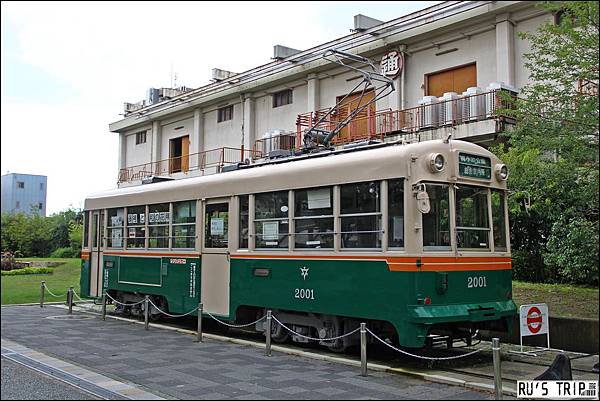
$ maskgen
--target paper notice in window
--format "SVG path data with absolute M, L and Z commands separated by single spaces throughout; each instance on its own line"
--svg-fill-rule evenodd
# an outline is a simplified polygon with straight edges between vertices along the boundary
M 211 235 L 223 235 L 224 233 L 224 219 L 222 218 L 212 218 L 211 221 L 210 231 Z
M 279 222 L 263 222 L 262 226 L 263 230 L 263 240 L 267 241 L 272 240 L 278 240 L 279 238 L 279 231 L 278 233 Z
M 308 203 L 308 209 L 314 209 L 327 208 L 331 207 L 331 203 L 330 190 L 329 188 L 324 188 L 320 189 L 311 190 L 307 191 Z
M 121 229 L 113 229 L 112 231 L 111 229 L 111 234 L 112 246 L 115 247 L 121 247 L 122 245 L 122 233 Z
M 403 240 L 404 231 L 403 228 L 403 217 L 395 216 L 393 218 L 393 240 Z
M 135 238 L 136 236 L 136 232 L 135 228 L 129 228 L 129 238 Z

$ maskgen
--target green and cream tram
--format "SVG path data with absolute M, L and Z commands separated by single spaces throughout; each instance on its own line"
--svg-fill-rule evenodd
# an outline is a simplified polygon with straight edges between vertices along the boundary
M 218 174 L 128 187 L 91 195 L 85 200 L 85 237 L 83 246 L 81 286 L 83 294 L 96 297 L 105 291 L 120 302 L 134 304 L 148 294 L 155 304 L 174 314 L 186 313 L 202 302 L 206 311 L 225 320 L 238 323 L 252 322 L 269 308 L 284 323 L 298 333 L 320 338 L 334 337 L 353 330 L 364 320 L 371 329 L 407 347 L 423 347 L 429 334 L 437 332 L 463 334 L 478 328 L 507 330 L 516 308 L 512 300 L 511 264 L 506 197 L 507 168 L 490 151 L 469 142 L 436 140 L 409 144 L 391 144 L 327 152 L 253 164 Z M 357 342 L 358 335 L 331 342 L 320 342 L 337 351 Z M 286 341 L 289 334 L 278 326 L 271 332 L 275 341 Z M 142 314 L 140 305 L 121 308 L 123 313 Z M 156 317 L 160 313 L 152 307 L 150 313 Z M 263 331 L 265 326 L 259 323 L 255 329 Z M 293 341 L 305 341 L 295 335 Z

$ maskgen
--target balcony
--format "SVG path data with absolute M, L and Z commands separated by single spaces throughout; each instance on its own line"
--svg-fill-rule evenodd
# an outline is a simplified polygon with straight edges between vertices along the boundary
M 417 107 L 401 110 L 393 110 L 389 109 L 373 112 L 367 109 L 358 115 L 332 139 L 332 145 L 338 146 L 354 142 L 367 140 L 392 141 L 404 138 L 409 141 L 420 141 L 441 138 L 445 133 L 452 132 L 455 139 L 465 139 L 480 143 L 495 139 L 496 134 L 506 128 L 506 124 L 515 124 L 512 120 L 502 115 L 498 111 L 509 107 L 513 103 L 500 96 L 501 89 L 467 96 L 462 96 L 440 101 L 441 98 L 429 97 L 424 98 Z M 293 150 L 301 148 L 303 134 L 313 127 L 329 132 L 353 110 L 345 108 L 333 109 L 328 108 L 317 111 L 301 114 L 297 116 L 295 133 L 289 132 L 256 141 L 254 147 L 257 155 L 267 155 L 274 150 Z M 327 119 L 319 120 L 331 111 Z
M 120 169 L 117 184 L 119 187 L 127 184 L 132 184 L 147 178 L 155 176 L 163 177 L 182 178 L 188 175 L 195 176 L 209 175 L 221 172 L 225 166 L 241 163 L 245 163 L 250 160 L 259 158 L 262 156 L 252 151 L 227 147 L 224 147 L 178 157 L 128 167 Z

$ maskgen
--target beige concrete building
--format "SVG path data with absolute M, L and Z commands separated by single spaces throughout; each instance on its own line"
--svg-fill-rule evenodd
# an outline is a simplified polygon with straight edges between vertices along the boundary
M 336 147 L 359 140 L 394 141 L 403 138 L 409 141 L 439 138 L 448 135 L 485 145 L 494 140 L 499 132 L 510 128 L 512 122 L 495 114 L 499 104 L 498 89 L 516 93 L 529 81 L 522 55 L 530 50 L 529 44 L 518 37 L 517 32 L 533 31 L 545 21 L 552 21 L 552 15 L 527 1 L 448 1 L 383 23 L 358 14 L 355 18 L 353 33 L 307 50 L 297 50 L 275 45 L 274 61 L 239 74 L 213 69 L 213 83 L 197 88 L 151 89 L 146 100 L 136 104 L 125 103 L 125 117 L 109 125 L 110 131 L 120 134 L 118 186 L 139 185 L 144 177 L 169 176 L 176 179 L 205 174 L 221 169 L 226 165 L 259 158 L 274 150 L 301 147 L 303 133 L 345 96 L 350 95 L 321 126 L 326 128 L 357 107 L 360 94 L 350 93 L 361 78 L 361 74 L 323 58 L 323 52 L 333 49 L 369 58 L 394 82 L 394 90 L 362 111 L 334 140 Z M 375 96 L 373 90 L 363 95 L 363 102 Z M 347 60 L 349 65 L 360 66 Z

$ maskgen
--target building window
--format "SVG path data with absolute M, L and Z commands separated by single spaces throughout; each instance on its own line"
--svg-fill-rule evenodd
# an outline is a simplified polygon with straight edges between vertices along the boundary
M 340 211 L 342 248 L 380 248 L 382 231 L 379 189 L 380 185 L 379 181 L 352 183 L 340 186 L 341 196 Z
M 224 107 L 218 109 L 217 122 L 222 122 L 230 120 L 234 119 L 233 118 L 233 105 L 228 106 Z
M 38 209 L 41 210 L 43 209 L 43 204 L 41 201 L 38 205 Z
M 16 209 L 20 209 L 20 201 L 16 201 Z
M 24 182 L 20 181 L 17 181 L 16 184 L 18 189 L 24 189 Z
M 146 131 L 144 131 L 142 132 L 136 133 L 136 145 L 146 143 Z
M 286 89 L 288 90 L 281 91 L 273 94 L 273 108 L 274 108 L 290 104 L 294 103 L 293 102 L 293 90 L 291 89 Z
M 476 63 L 464 66 L 458 67 L 426 75 L 426 95 L 431 96 L 440 97 L 447 92 L 455 92 L 459 94 L 467 90 L 468 87 L 477 87 L 477 74 Z

